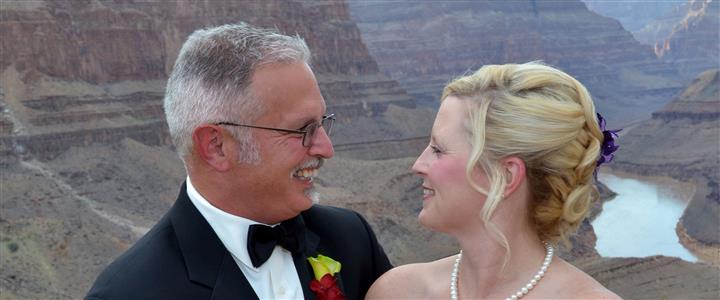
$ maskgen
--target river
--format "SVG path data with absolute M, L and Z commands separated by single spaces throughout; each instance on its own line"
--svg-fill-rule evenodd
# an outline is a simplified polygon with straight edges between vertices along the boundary
M 677 257 L 690 262 L 696 262 L 697 258 L 680 244 L 675 228 L 687 204 L 686 195 L 677 191 L 672 183 L 623 177 L 607 173 L 600 173 L 598 179 L 618 194 L 615 198 L 603 204 L 603 210 L 592 223 L 597 237 L 596 249 L 602 257 L 643 257 L 657 255 Z

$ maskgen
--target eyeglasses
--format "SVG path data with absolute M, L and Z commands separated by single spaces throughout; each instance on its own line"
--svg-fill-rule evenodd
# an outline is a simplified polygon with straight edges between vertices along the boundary
M 233 123 L 229 122 L 219 122 L 214 125 L 225 125 L 234 126 L 245 127 L 268 130 L 290 133 L 298 134 L 302 134 L 303 138 L 302 145 L 305 147 L 311 147 L 311 142 L 317 129 L 322 126 L 328 136 L 331 134 L 332 127 L 335 120 L 335 114 L 330 114 L 323 116 L 320 123 L 315 122 L 308 124 L 302 128 L 296 130 L 266 127 Z

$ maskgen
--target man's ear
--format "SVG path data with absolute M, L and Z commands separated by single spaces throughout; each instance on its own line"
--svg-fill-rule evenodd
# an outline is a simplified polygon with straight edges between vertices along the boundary
M 505 189 L 503 192 L 504 197 L 508 197 L 518 189 L 526 179 L 526 168 L 525 164 L 523 160 L 519 158 L 514 156 L 510 156 L 502 160 L 502 166 L 504 170 L 506 177 L 506 184 Z
M 228 153 L 229 147 L 228 147 L 229 138 L 224 135 L 222 130 L 219 126 L 206 124 L 202 124 L 194 130 L 192 135 L 193 141 L 193 147 L 198 159 L 219 172 L 224 172 L 230 169 L 232 162 L 230 153 Z

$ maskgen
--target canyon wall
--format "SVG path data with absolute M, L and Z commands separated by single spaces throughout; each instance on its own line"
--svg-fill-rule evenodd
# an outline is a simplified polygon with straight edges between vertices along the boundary
M 6 1 L 2 5 L 0 31 L 3 37 L 0 61 L 3 107 L 1 122 L 3 136 L 22 136 L 109 127 L 137 126 L 163 120 L 162 99 L 164 84 L 183 41 L 193 30 L 207 26 L 243 21 L 260 26 L 275 27 L 288 34 L 298 34 L 305 38 L 313 52 L 313 66 L 331 113 L 336 105 L 339 109 L 370 116 L 373 121 L 360 123 L 369 133 L 379 128 L 375 123 L 384 121 L 382 116 L 389 103 L 412 109 L 415 103 L 397 83 L 380 73 L 376 64 L 361 41 L 360 32 L 350 18 L 343 2 L 305 1 L 187 2 L 79 1 Z M 355 142 L 379 137 L 341 136 L 340 141 Z M 354 122 L 353 115 L 341 116 L 340 128 Z M 405 132 L 390 132 L 396 137 L 402 137 Z
M 720 66 L 720 5 L 717 1 L 705 0 L 677 1 L 618 2 L 606 1 L 585 1 L 590 8 L 603 15 L 618 19 L 633 35 L 639 42 L 654 47 L 656 54 L 662 61 L 673 64 L 686 82 L 691 81 L 695 76 L 703 71 Z
M 614 1 L 592 0 L 582 0 L 587 6 L 591 10 L 601 15 L 617 19 L 627 31 L 634 32 L 642 29 L 648 24 L 666 15 L 686 3 L 686 0 L 643 1 Z
M 581 1 L 464 1 L 442 2 L 404 1 L 350 1 L 350 9 L 361 30 L 364 39 L 383 72 L 398 80 L 412 96 L 425 102 L 436 103 L 443 86 L 452 78 L 474 70 L 485 64 L 518 63 L 540 60 L 558 67 L 577 78 L 586 85 L 595 99 L 598 109 L 613 124 L 626 124 L 635 120 L 649 117 L 651 111 L 658 109 L 682 87 L 675 67 L 656 58 L 651 47 L 639 44 L 616 20 L 601 16 L 591 11 Z
M 673 27 L 671 32 L 662 40 L 656 42 L 655 49 L 658 56 L 663 60 L 674 64 L 685 78 L 693 78 L 699 73 L 712 68 L 720 68 L 720 2 L 710 0 L 693 0 L 688 3 L 686 15 Z

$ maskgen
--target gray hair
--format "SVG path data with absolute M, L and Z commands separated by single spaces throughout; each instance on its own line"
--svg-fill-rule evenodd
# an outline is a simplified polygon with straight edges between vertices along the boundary
M 181 49 L 167 84 L 164 105 L 165 114 L 171 137 L 179 155 L 184 161 L 192 151 L 192 132 L 202 123 L 233 122 L 243 124 L 250 124 L 263 114 L 266 109 L 262 100 L 255 97 L 249 88 L 254 71 L 266 64 L 300 62 L 310 63 L 310 52 L 304 40 L 298 36 L 286 36 L 274 30 L 254 27 L 246 23 L 241 23 L 197 30 L 189 36 Z M 241 151 L 239 161 L 251 163 L 259 163 L 260 159 L 257 146 L 254 142 L 249 128 L 235 127 L 228 129 L 239 144 Z

